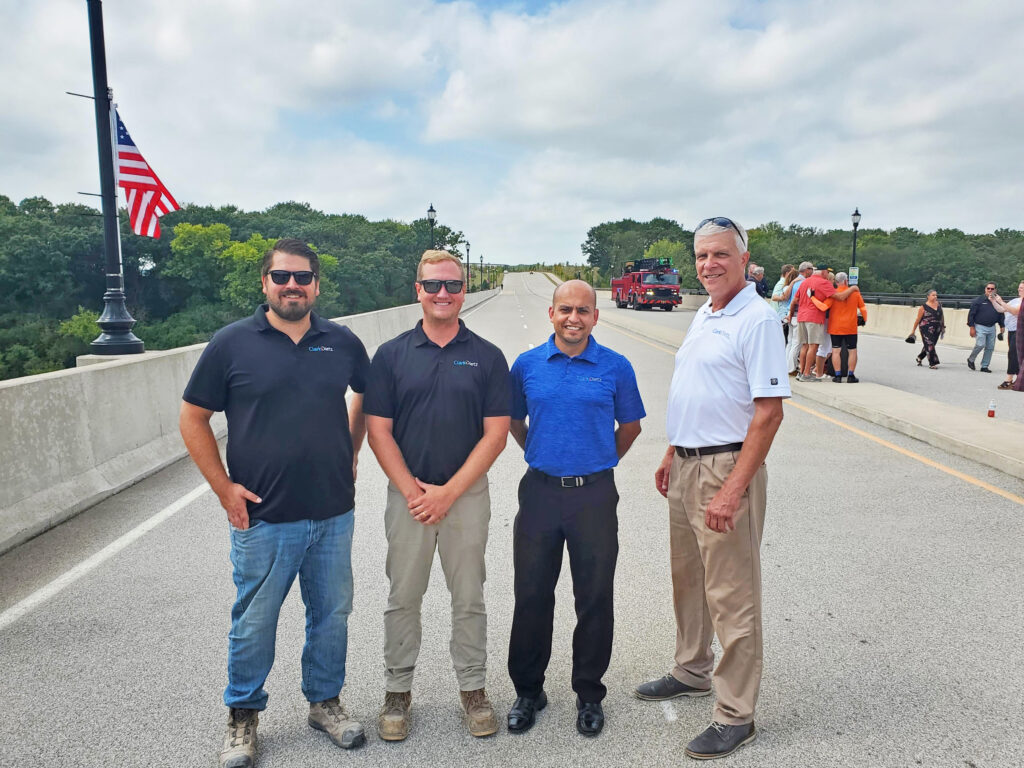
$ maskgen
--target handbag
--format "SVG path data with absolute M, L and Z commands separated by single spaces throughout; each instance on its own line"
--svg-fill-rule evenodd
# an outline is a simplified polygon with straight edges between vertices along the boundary
M 916 342 L 916 337 L 914 334 L 910 334 L 905 340 L 906 343 L 911 344 L 915 344 Z

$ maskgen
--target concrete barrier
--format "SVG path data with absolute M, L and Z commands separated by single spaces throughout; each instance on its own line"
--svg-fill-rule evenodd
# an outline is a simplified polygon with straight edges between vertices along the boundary
M 187 455 L 177 428 L 182 392 L 205 345 L 198 345 L 112 359 L 87 355 L 80 368 L 0 381 L 0 554 Z M 350 328 L 369 350 L 413 326 L 423 313 L 418 303 L 333 320 Z M 466 309 L 497 295 L 496 290 L 466 295 Z M 212 422 L 218 438 L 227 433 L 223 414 L 217 414 Z

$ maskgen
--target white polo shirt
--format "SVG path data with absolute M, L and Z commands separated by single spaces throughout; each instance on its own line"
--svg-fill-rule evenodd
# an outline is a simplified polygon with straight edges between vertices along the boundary
M 748 282 L 726 307 L 712 313 L 710 299 L 696 313 L 682 345 L 675 356 L 675 366 L 668 397 L 667 432 L 670 444 L 690 448 L 708 447 L 743 442 L 754 414 L 754 397 L 791 397 L 783 334 L 777 316 L 757 294 L 753 283 Z

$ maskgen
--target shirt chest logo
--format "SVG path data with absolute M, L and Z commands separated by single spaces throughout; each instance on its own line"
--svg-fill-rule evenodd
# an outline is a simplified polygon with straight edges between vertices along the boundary
M 329 346 L 311 346 L 307 348 L 309 352 L 334 352 L 334 348 Z
M 712 328 L 711 333 L 714 334 L 723 336 L 727 339 L 731 338 L 730 334 L 729 332 L 719 328 Z
M 479 363 L 475 361 L 463 360 L 457 360 L 452 363 L 454 367 L 478 367 Z

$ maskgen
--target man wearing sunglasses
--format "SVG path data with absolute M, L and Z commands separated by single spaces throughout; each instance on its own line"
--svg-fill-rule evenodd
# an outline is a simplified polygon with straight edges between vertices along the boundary
M 971 338 L 975 338 L 975 344 L 967 360 L 968 367 L 972 370 L 976 370 L 975 359 L 982 352 L 981 372 L 992 372 L 989 367 L 994 350 L 997 335 L 996 326 L 999 326 L 998 337 L 1001 341 L 1005 330 L 1003 313 L 996 310 L 991 299 L 997 295 L 995 282 L 990 282 L 985 285 L 984 294 L 973 300 L 968 312 L 967 322 Z
M 613 583 L 618 550 L 617 492 L 612 471 L 640 433 L 645 413 L 632 367 L 625 357 L 599 344 L 590 334 L 599 317 L 594 289 L 582 280 L 571 280 L 555 288 L 549 313 L 554 332 L 546 343 L 520 355 L 512 367 L 513 405 L 511 433 L 524 450 L 528 468 L 519 485 L 519 510 L 515 521 L 513 544 L 515 606 L 509 648 L 508 669 L 518 696 L 508 714 L 509 732 L 526 732 L 547 702 L 543 686 L 551 652 L 556 586 L 560 575 L 563 548 L 568 547 L 577 619 L 573 640 L 572 687 L 577 696 L 577 731 L 586 737 L 598 736 L 605 721 L 602 702 L 607 692 L 602 680 L 611 656 L 613 633 Z
M 378 733 L 383 740 L 401 741 L 409 735 L 413 677 L 421 641 L 421 607 L 436 549 L 451 594 L 452 618 L 451 650 L 465 721 L 472 736 L 489 736 L 497 731 L 497 721 L 486 693 L 486 609 L 484 601 L 484 559 L 490 513 L 487 471 L 506 445 L 510 408 L 507 364 L 500 349 L 471 332 L 458 317 L 465 299 L 465 275 L 461 260 L 446 251 L 430 250 L 423 255 L 417 270 L 416 294 L 424 315 L 416 327 L 381 345 L 374 356 L 368 381 L 365 408 L 370 445 L 389 480 L 384 520 L 388 547 L 386 569 L 391 588 L 384 618 L 385 701 L 378 719 Z
M 675 663 L 669 674 L 636 687 L 636 697 L 647 700 L 709 696 L 713 681 L 717 699 L 711 724 L 687 745 L 686 755 L 699 759 L 724 757 L 755 738 L 754 713 L 762 670 L 761 592 L 759 550 L 765 516 L 767 478 L 764 462 L 783 417 L 782 399 L 790 396 L 781 328 L 775 315 L 743 276 L 749 257 L 746 232 L 731 219 L 718 217 L 700 222 L 694 234 L 696 274 L 711 298 L 695 315 L 676 358 L 668 399 L 667 430 L 670 444 L 655 474 L 656 489 L 669 500 L 671 568 L 677 629 Z M 714 634 L 722 645 L 722 656 L 712 677 Z
M 370 362 L 362 342 L 348 329 L 321 318 L 311 311 L 319 291 L 317 254 L 299 239 L 281 239 L 265 254 L 262 266 L 262 289 L 268 300 L 252 316 L 221 329 L 206 347 L 184 392 L 179 426 L 187 449 L 226 511 L 230 527 L 232 572 L 237 590 L 229 636 L 228 681 L 223 700 L 229 708 L 229 723 L 220 757 L 221 767 L 242 768 L 255 763 L 258 716 L 269 699 L 263 687 L 274 660 L 275 638 L 280 608 L 297 575 L 307 612 L 306 639 L 302 657 L 302 690 L 310 704 L 307 723 L 344 749 L 364 744 L 364 730 L 338 701 L 346 673 L 347 625 L 353 594 L 351 565 L 355 461 L 365 433 L 361 404 Z M 229 425 L 226 473 L 209 420 L 215 411 L 224 411 Z M 353 393 L 346 408 L 345 394 L 350 387 Z

